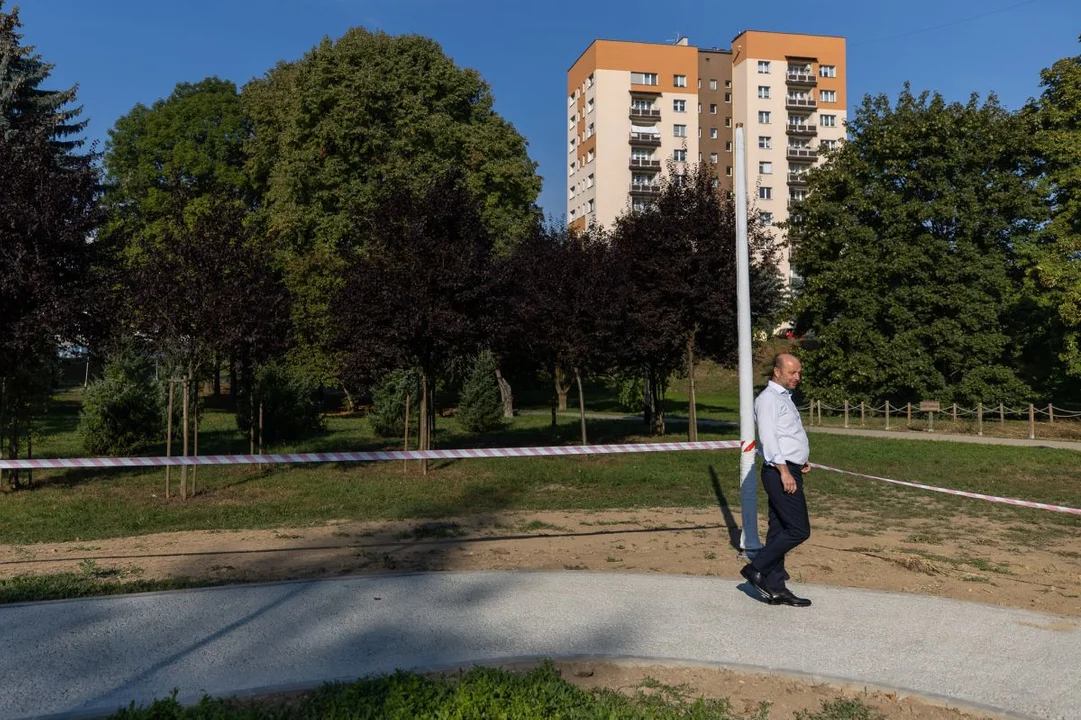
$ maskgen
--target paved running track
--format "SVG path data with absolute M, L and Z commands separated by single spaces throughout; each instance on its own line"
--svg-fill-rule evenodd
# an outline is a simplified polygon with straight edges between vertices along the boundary
M 731 579 L 668 575 L 572 572 L 443 572 L 351 577 L 0 606 L 0 718 L 86 717 L 162 697 L 177 688 L 182 699 L 308 686 L 324 681 L 404 669 L 438 669 L 476 662 L 547 657 L 627 658 L 734 666 L 886 687 L 1025 717 L 1081 719 L 1081 631 L 1078 620 L 989 605 L 923 596 L 818 586 L 796 588 L 815 601 L 810 609 L 768 606 L 749 595 L 748 585 Z

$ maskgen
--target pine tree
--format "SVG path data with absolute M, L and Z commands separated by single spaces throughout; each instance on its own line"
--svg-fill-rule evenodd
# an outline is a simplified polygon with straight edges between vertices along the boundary
M 22 43 L 18 11 L 5 12 L 0 0 L 0 219 L 0 362 L 0 434 L 8 457 L 18 456 L 23 439 L 28 437 L 33 417 L 40 412 L 54 382 L 58 340 L 81 340 L 89 330 L 91 275 L 97 244 L 89 241 L 96 222 L 97 175 L 92 155 L 78 153 L 84 141 L 78 137 L 86 123 L 78 120 L 81 110 L 72 106 L 76 88 L 56 91 L 44 89 L 52 67 Z M 18 485 L 18 474 L 5 479 L 9 485 Z

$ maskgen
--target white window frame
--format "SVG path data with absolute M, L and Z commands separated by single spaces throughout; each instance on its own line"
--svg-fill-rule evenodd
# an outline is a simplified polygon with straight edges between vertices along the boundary
M 759 161 L 759 173 L 764 175 L 773 173 L 771 161 Z
M 770 200 L 773 198 L 771 186 L 760 186 L 758 189 L 758 198 L 764 200 Z
M 686 162 L 687 154 L 687 150 L 682 148 L 673 150 L 673 161 L 678 162 Z
M 757 89 L 757 97 L 760 99 L 771 99 L 771 90 L 770 86 L 759 85 Z
M 758 136 L 758 147 L 761 149 L 772 149 L 772 141 L 771 136 Z
M 718 89 L 718 83 L 716 79 L 710 79 L 709 82 L 709 89 L 715 91 Z
M 771 124 L 771 111 L 758 111 L 758 120 L 759 124 Z
M 773 224 L 773 213 L 768 211 L 763 211 L 759 213 L 759 221 L 764 225 L 769 226 Z
M 819 73 L 821 77 L 826 78 L 837 78 L 837 70 L 836 65 L 820 65 L 819 69 Z
M 836 120 L 838 116 L 830 114 L 819 115 L 819 122 L 822 127 L 836 127 L 837 125 Z
M 686 88 L 687 86 L 687 76 L 685 75 L 677 74 L 673 76 L 673 83 L 675 87 Z
M 717 128 L 713 127 L 714 128 L 710 128 L 709 135 L 710 139 L 717 139 L 719 136 L 719 132 Z
M 637 71 L 631 71 L 631 84 L 653 86 L 659 85 L 659 77 L 657 73 L 653 73 Z
M 826 89 L 820 89 L 820 102 L 828 102 L 833 103 L 837 101 L 837 97 L 836 90 Z
M 673 99 L 673 112 L 684 113 L 686 112 L 686 99 Z
M 673 137 L 684 138 L 688 137 L 687 128 L 688 126 L 685 124 L 673 124 Z
M 759 74 L 770 74 L 771 70 L 771 62 L 767 60 L 759 60 L 757 64 L 757 69 Z

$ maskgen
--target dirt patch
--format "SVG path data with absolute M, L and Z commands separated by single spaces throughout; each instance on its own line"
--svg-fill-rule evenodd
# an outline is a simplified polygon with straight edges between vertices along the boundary
M 0 547 L 0 577 L 84 570 L 91 562 L 97 570 L 114 570 L 117 577 L 165 578 L 184 577 L 254 581 L 328 577 L 364 572 L 522 569 L 657 572 L 737 578 L 741 562 L 731 544 L 736 536 L 717 509 L 665 509 L 625 511 L 514 513 L 448 519 L 369 523 L 338 521 L 316 526 L 267 530 L 179 532 L 103 540 Z M 1040 534 L 1038 546 L 1024 544 L 1014 524 L 957 517 L 943 522 L 891 520 L 887 527 L 832 519 L 812 520 L 813 537 L 790 555 L 788 566 L 794 583 L 824 584 L 933 595 L 1081 617 L 1081 535 L 1075 532 Z

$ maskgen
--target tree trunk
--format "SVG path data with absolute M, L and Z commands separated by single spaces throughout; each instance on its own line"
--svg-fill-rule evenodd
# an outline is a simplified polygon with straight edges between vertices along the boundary
M 666 431 L 664 416 L 662 390 L 661 385 L 656 377 L 655 370 L 651 368 L 650 375 L 651 400 L 653 417 L 652 433 L 657 436 L 664 436 Z
M 579 370 L 576 366 L 573 370 L 577 386 L 578 393 L 580 417 L 581 435 L 581 440 L 583 445 L 588 445 L 586 426 L 586 420 L 584 404 L 584 398 L 582 386 L 581 375 Z
M 214 369 L 213 386 L 213 394 L 215 398 L 221 398 L 221 374 L 222 364 L 219 356 L 215 353 L 213 365 Z
M 0 457 L 3 457 L 3 435 L 6 429 L 6 403 L 7 399 L 6 386 L 7 377 L 0 379 Z M 0 491 L 5 491 L 9 489 L 8 486 L 7 474 L 4 470 L 0 469 Z
M 561 366 L 556 365 L 553 375 L 558 404 L 558 411 L 565 411 L 567 408 L 567 398 L 570 388 L 569 379 Z
M 421 402 L 419 414 L 420 418 L 419 439 L 418 437 L 419 450 L 428 450 L 429 417 L 428 410 L 429 399 L 428 394 L 428 382 L 429 380 L 427 371 L 422 371 L 421 384 Z M 426 458 L 422 458 L 421 463 L 422 475 L 427 475 L 428 469 L 428 462 Z
M 695 362 L 694 351 L 694 336 L 693 333 L 687 344 L 687 356 L 689 391 L 688 420 L 688 440 L 695 443 L 698 439 L 697 427 L 696 404 Z
M 199 383 L 196 381 L 193 409 L 193 456 L 198 458 L 199 452 L 199 410 L 198 406 L 199 398 Z M 197 493 L 197 475 L 198 465 L 193 465 L 191 471 L 191 490 L 190 495 L 194 497 Z
M 513 392 L 510 384 L 505 378 L 498 367 L 496 369 L 496 376 L 503 404 L 503 414 L 504 418 L 513 418 L 514 414 L 513 404 Z
M 33 460 L 32 447 L 32 428 L 30 423 L 28 422 L 26 431 L 27 449 L 27 454 L 26 458 L 29 460 Z M 32 486 L 33 482 L 33 468 L 28 468 L 26 472 L 27 478 L 27 487 Z
M 403 449 L 408 452 L 409 449 L 410 421 L 410 409 L 411 395 L 407 393 L 405 402 L 404 425 L 404 440 Z M 408 472 L 408 460 L 403 460 L 403 472 Z
M 651 431 L 653 424 L 652 399 L 651 382 L 651 373 L 648 366 L 644 366 L 643 371 L 643 418 L 647 431 Z
M 235 351 L 231 356 L 230 363 L 229 390 L 230 398 L 232 398 L 234 407 L 235 409 L 235 400 L 237 395 L 238 379 L 238 370 L 237 366 L 238 360 L 238 355 Z

